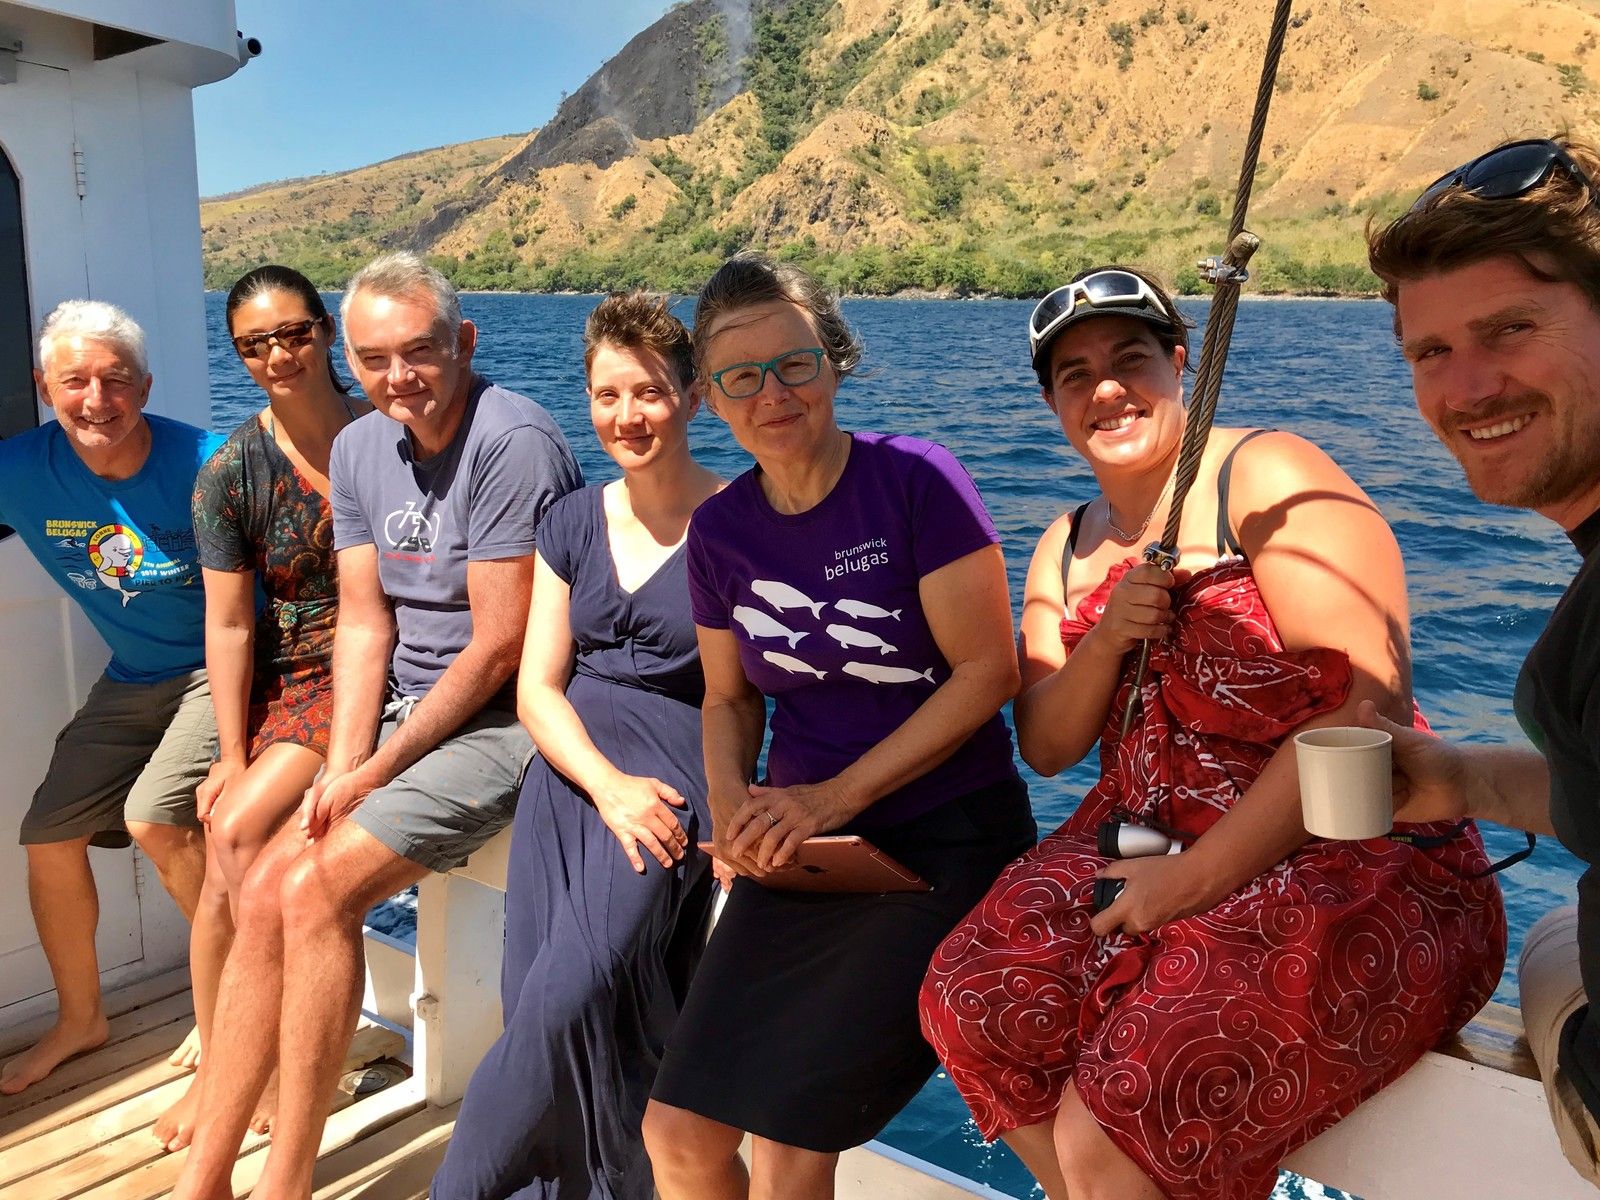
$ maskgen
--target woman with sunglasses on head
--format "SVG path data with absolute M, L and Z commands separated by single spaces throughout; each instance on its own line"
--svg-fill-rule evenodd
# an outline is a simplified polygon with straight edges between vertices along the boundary
M 333 438 L 370 406 L 351 400 L 332 363 L 335 325 L 314 286 L 296 270 L 268 264 L 243 275 L 227 296 L 225 317 L 236 354 L 268 403 L 237 428 L 197 476 L 192 509 L 206 596 L 206 657 L 217 721 L 219 757 L 197 791 L 197 813 L 207 829 L 207 870 L 191 933 L 191 963 L 195 1008 L 203 1046 L 209 1037 L 218 980 L 234 934 L 232 913 L 246 872 L 269 837 L 297 806 L 324 761 L 332 706 L 331 655 L 337 597 L 327 473 Z M 201 1086 L 198 1075 L 187 1095 L 154 1125 L 155 1136 L 171 1151 L 190 1143 Z M 269 1098 L 250 1124 L 265 1133 L 272 1116 Z M 257 612 L 257 587 L 267 601 Z
M 1030 345 L 1044 400 L 1102 491 L 1046 530 L 1029 568 L 1019 647 L 1023 689 L 1014 708 L 1022 756 L 1043 775 L 1055 775 L 1101 744 L 1101 778 L 1064 826 L 1011 866 L 936 954 L 922 992 L 923 1025 L 986 1139 L 1004 1137 L 1054 1200 L 1268 1197 L 1281 1159 L 1397 1076 L 1482 1007 L 1498 982 L 1507 941 L 1502 903 L 1472 826 L 1408 826 L 1416 842 L 1310 840 L 1301 822 L 1292 734 L 1305 727 L 1355 725 L 1361 700 L 1425 729 L 1412 701 L 1405 582 L 1397 543 L 1378 509 L 1323 452 L 1287 432 L 1213 428 L 1181 518 L 1178 572 L 1138 561 L 1141 547 L 1165 529 L 1183 430 L 1187 325 L 1168 294 L 1141 272 L 1105 267 L 1047 295 L 1030 320 Z M 1183 847 L 1182 853 L 1108 861 L 1095 834 L 1108 819 L 1161 831 Z M 1119 732 L 1141 641 L 1153 645 L 1129 734 Z
M 636 292 L 608 296 L 585 323 L 585 368 L 591 423 L 622 478 L 576 491 L 554 503 L 540 524 L 531 610 L 518 680 L 518 712 L 540 752 L 526 771 L 513 827 L 506 896 L 506 939 L 501 986 L 505 1028 L 470 1080 L 446 1157 L 432 1183 L 432 1200 L 651 1200 L 652 1186 L 640 1125 L 653 1078 L 701 947 L 712 896 L 711 863 L 694 845 L 709 833 L 700 745 L 704 684 L 693 623 L 683 542 L 692 512 L 724 483 L 692 456 L 688 429 L 700 402 L 688 332 L 661 298 Z
M 831 1197 L 838 1153 L 874 1137 L 923 1084 L 936 1064 L 917 1026 L 916 993 L 931 951 L 1036 832 L 1000 709 L 1015 691 L 1017 676 L 1009 601 L 998 537 L 970 478 L 945 448 L 913 438 L 842 430 L 835 416 L 834 396 L 861 356 L 834 297 L 797 268 L 743 255 L 724 263 L 699 294 L 694 327 L 695 355 L 711 406 L 756 465 L 696 512 L 688 537 L 691 594 L 706 679 L 704 749 L 716 854 L 738 873 L 661 1066 L 644 1124 L 661 1200 L 731 1200 L 753 1194 L 773 1199 Z M 930 892 L 887 894 L 789 892 L 782 876 L 807 838 L 824 833 L 858 834 L 934 886 Z M 765 778 L 756 781 L 769 697 L 774 706 Z M 755 1135 L 749 1173 L 737 1154 L 745 1133 Z

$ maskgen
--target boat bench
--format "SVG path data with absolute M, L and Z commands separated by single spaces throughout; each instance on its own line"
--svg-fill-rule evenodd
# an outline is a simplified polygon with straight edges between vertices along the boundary
M 1424 1056 L 1410 1071 L 1290 1157 L 1284 1167 L 1369 1200 L 1445 1197 L 1460 1200 L 1593 1200 L 1598 1193 L 1571 1168 L 1562 1154 L 1518 1009 L 1490 1002 L 1457 1038 Z
M 1560 1150 L 1517 1009 L 1490 1003 L 1460 1036 L 1425 1057 L 1410 1071 L 1290 1157 L 1284 1167 L 1367 1200 L 1419 1200 L 1433 1197 L 1472 1200 L 1596 1200 L 1597 1193 L 1570 1168 Z M 500 1032 L 499 976 L 504 924 L 504 892 L 510 837 L 507 830 L 482 848 L 466 865 L 448 874 L 431 875 L 419 885 L 416 952 L 368 931 L 368 1012 L 412 1030 L 414 1074 L 431 1105 L 448 1106 L 462 1098 L 470 1074 Z M 875 1142 L 841 1164 L 841 1195 L 916 1196 L 920 1200 L 1001 1194 Z M 879 1183 L 857 1193 L 846 1178 L 861 1172 L 904 1178 L 908 1167 L 920 1182 L 908 1192 Z

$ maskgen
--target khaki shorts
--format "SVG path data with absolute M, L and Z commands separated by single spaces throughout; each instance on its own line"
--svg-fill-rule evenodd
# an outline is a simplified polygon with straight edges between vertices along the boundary
M 48 772 L 22 822 L 19 841 L 24 845 L 69 841 L 89 835 L 91 845 L 118 848 L 129 845 L 128 822 L 196 827 L 195 788 L 207 775 L 216 747 L 215 717 L 206 673 L 202 670 L 154 684 L 121 683 L 103 675 L 92 688 L 84 704 L 58 736 Z
M 1600 1186 L 1600 1128 L 1569 1080 L 1561 1073 L 1557 1060 L 1561 1032 L 1571 1014 L 1587 1002 L 1580 974 L 1578 948 L 1578 920 L 1576 907 L 1566 907 L 1547 914 L 1528 932 L 1519 963 L 1520 1003 L 1527 1038 L 1545 1088 L 1549 1107 L 1565 1157 L 1586 1181 Z
M 523 773 L 534 752 L 533 742 L 513 712 L 491 709 L 482 711 L 388 784 L 370 793 L 348 818 L 397 855 L 435 872 L 445 872 L 465 864 L 470 855 L 512 821 Z M 392 703 L 386 708 L 377 744 L 382 745 L 409 713 L 408 705 Z

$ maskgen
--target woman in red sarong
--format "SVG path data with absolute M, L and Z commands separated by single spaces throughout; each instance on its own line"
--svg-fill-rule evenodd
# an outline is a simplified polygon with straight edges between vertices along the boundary
M 1014 709 L 1020 747 L 1030 766 L 1051 776 L 1101 745 L 1102 776 L 1067 823 L 1011 866 L 935 955 L 921 992 L 923 1028 L 987 1139 L 1005 1137 L 1054 1200 L 1151 1197 L 1262 1198 L 1271 1193 L 1279 1161 L 1406 1070 L 1427 1050 L 1465 1024 L 1492 993 L 1504 963 L 1506 932 L 1502 902 L 1474 828 L 1417 826 L 1424 848 L 1385 839 L 1346 843 L 1309 839 L 1301 823 L 1291 733 L 1313 725 L 1354 725 L 1360 700 L 1426 728 L 1411 699 L 1404 573 L 1396 541 L 1376 507 L 1324 453 L 1291 434 L 1216 428 L 1184 510 L 1178 575 L 1135 561 L 1138 544 L 1164 527 L 1182 430 L 1186 325 L 1167 294 L 1141 273 L 1113 267 L 1089 273 L 1040 301 L 1029 328 L 1044 397 L 1103 492 L 1045 532 L 1030 566 L 1020 642 L 1024 690 Z M 1096 852 L 1095 828 L 1109 816 L 1177 831 L 1189 845 L 1181 855 L 1108 862 Z M 1134 727 L 1118 736 L 1137 644 L 1156 638 Z M 1097 876 L 1122 879 L 1121 895 L 1096 916 L 1090 897 Z

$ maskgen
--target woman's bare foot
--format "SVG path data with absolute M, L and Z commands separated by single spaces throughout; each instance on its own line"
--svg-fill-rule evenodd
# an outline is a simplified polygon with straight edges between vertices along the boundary
M 61 1019 L 30 1048 L 12 1058 L 0 1071 L 0 1094 L 17 1094 L 48 1076 L 63 1061 L 104 1044 L 109 1036 L 109 1024 L 102 1012 L 85 1023 L 64 1023 Z
M 197 1076 L 189 1082 L 184 1095 L 157 1120 L 152 1128 L 154 1138 L 169 1152 L 175 1152 L 188 1146 L 193 1138 L 201 1085 L 201 1079 Z
M 172 1052 L 167 1061 L 169 1065 L 192 1070 L 196 1069 L 200 1063 L 201 1053 L 200 1037 L 198 1027 L 191 1029 L 181 1045 Z
M 278 1103 L 278 1076 L 275 1070 L 270 1077 L 249 1122 L 249 1129 L 258 1134 L 270 1134 Z

